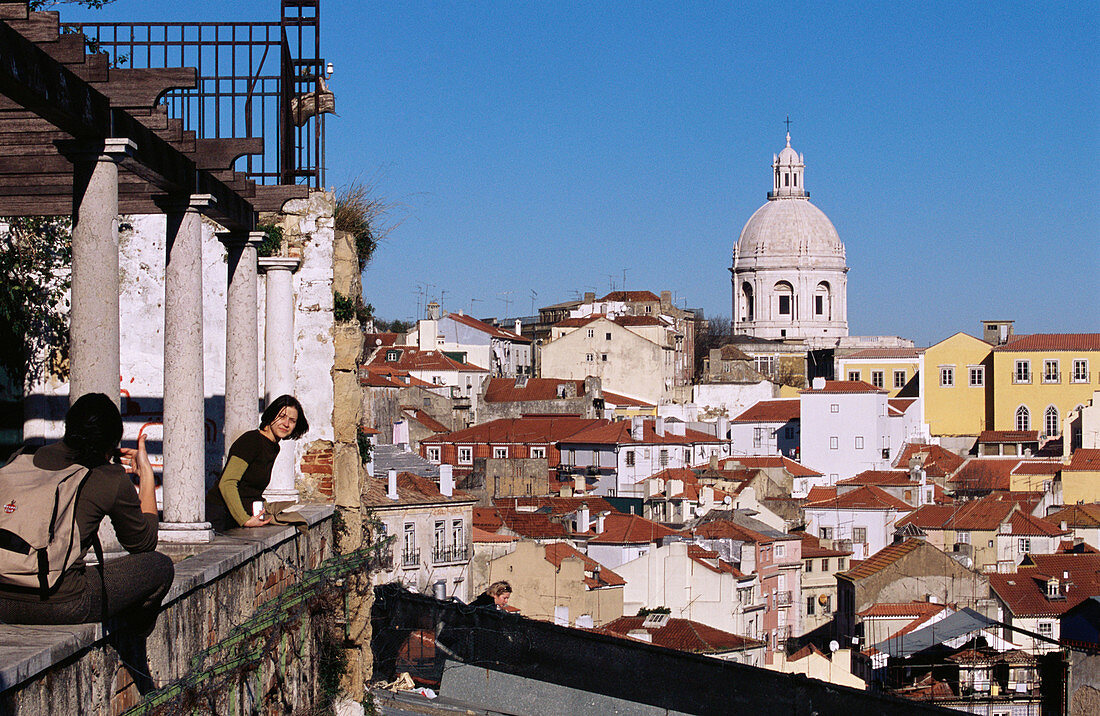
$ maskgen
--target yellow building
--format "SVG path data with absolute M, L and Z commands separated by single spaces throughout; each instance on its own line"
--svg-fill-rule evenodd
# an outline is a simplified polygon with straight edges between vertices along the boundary
M 919 359 L 924 350 L 917 348 L 872 348 L 859 350 L 845 356 L 838 356 L 836 376 L 838 380 L 863 381 L 888 391 L 888 397 L 896 397 L 901 390 L 915 378 L 919 368 Z
M 924 412 L 924 421 L 933 437 L 977 436 L 984 430 L 991 427 L 992 395 L 990 388 L 993 371 L 993 346 L 967 334 L 959 332 L 925 350 L 919 359 L 920 389 Z
M 1094 334 L 1035 334 L 1016 337 L 992 349 L 993 414 L 991 428 L 995 430 L 1037 430 L 1041 438 L 1061 435 L 1063 421 L 1068 413 L 1088 403 L 1096 387 L 1100 373 L 1100 333 Z
M 1100 449 L 1080 449 L 1075 451 L 1069 464 L 1064 467 L 1061 472 L 1063 505 L 1071 505 L 1082 503 L 1087 504 L 1100 502 Z

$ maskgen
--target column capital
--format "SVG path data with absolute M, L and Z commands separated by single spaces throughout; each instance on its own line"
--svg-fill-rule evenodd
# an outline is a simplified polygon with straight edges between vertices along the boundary
M 240 247 L 251 246 L 254 248 L 258 248 L 267 235 L 264 231 L 222 231 L 214 233 L 217 239 L 228 247 Z
M 215 205 L 216 201 L 212 194 L 159 194 L 151 197 L 154 202 L 164 213 L 182 213 L 190 211 L 203 213 L 203 209 L 207 209 Z
M 109 160 L 118 162 L 133 156 L 137 149 L 136 143 L 131 139 L 123 137 L 121 138 L 107 138 L 100 140 L 84 140 L 80 139 L 64 140 L 56 140 L 55 145 L 62 154 L 71 161 L 82 160 Z
M 258 262 L 259 271 L 267 272 L 277 270 L 286 270 L 292 272 L 296 271 L 299 267 L 301 263 L 301 257 L 295 257 L 270 256 L 272 257 L 259 257 Z

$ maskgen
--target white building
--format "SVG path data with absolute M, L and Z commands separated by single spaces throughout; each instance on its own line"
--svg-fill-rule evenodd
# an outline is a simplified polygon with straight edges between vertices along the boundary
M 826 215 L 811 203 L 804 182 L 804 158 L 791 148 L 789 133 L 786 147 L 772 159 L 773 189 L 768 194 L 768 201 L 752 215 L 744 227 L 733 252 L 732 283 L 734 333 L 769 339 L 804 339 L 812 346 L 835 346 L 839 337 L 848 336 L 845 249 L 836 230 Z
M 492 376 L 502 376 L 511 377 L 532 375 L 533 367 L 531 339 L 509 331 L 501 329 L 461 313 L 450 313 L 438 319 L 438 304 L 429 304 L 429 318 L 418 321 L 417 325 L 406 337 L 406 344 L 414 345 L 422 351 L 440 351 L 459 361 L 487 368 Z
M 804 508 L 807 532 L 823 540 L 831 540 L 834 546 L 851 551 L 853 560 L 863 560 L 893 543 L 897 523 L 914 511 L 913 507 L 874 485 L 867 485 L 837 495 L 837 488 L 814 488 Z
M 799 453 L 800 435 L 800 420 L 801 398 L 785 398 L 781 399 L 759 401 L 730 421 L 730 435 L 734 450 L 738 455 L 757 456 L 780 455 L 791 458 L 797 458 Z

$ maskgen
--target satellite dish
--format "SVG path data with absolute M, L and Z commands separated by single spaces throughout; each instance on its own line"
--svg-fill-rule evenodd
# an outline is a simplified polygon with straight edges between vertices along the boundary
M 828 645 L 830 652 L 835 652 L 839 650 L 839 643 L 835 640 L 831 640 Z
M 732 503 L 732 498 L 728 495 L 726 495 L 723 499 L 723 504 L 728 505 Z

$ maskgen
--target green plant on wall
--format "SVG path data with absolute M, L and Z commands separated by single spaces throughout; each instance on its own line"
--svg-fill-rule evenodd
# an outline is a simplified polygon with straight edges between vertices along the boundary
M 363 464 L 369 463 L 371 461 L 373 452 L 373 444 L 371 441 L 370 436 L 360 431 L 357 438 L 359 453 Z
M 256 225 L 256 231 L 261 231 L 265 233 L 265 237 L 257 248 L 257 255 L 261 257 L 269 257 L 278 254 L 283 244 L 283 231 L 281 227 L 271 224 Z
M 334 225 L 337 230 L 348 232 L 354 237 L 360 273 L 371 259 L 376 248 L 397 225 L 385 220 L 397 207 L 392 203 L 375 195 L 376 184 L 372 181 L 364 182 L 355 180 L 337 190 L 334 217 Z

